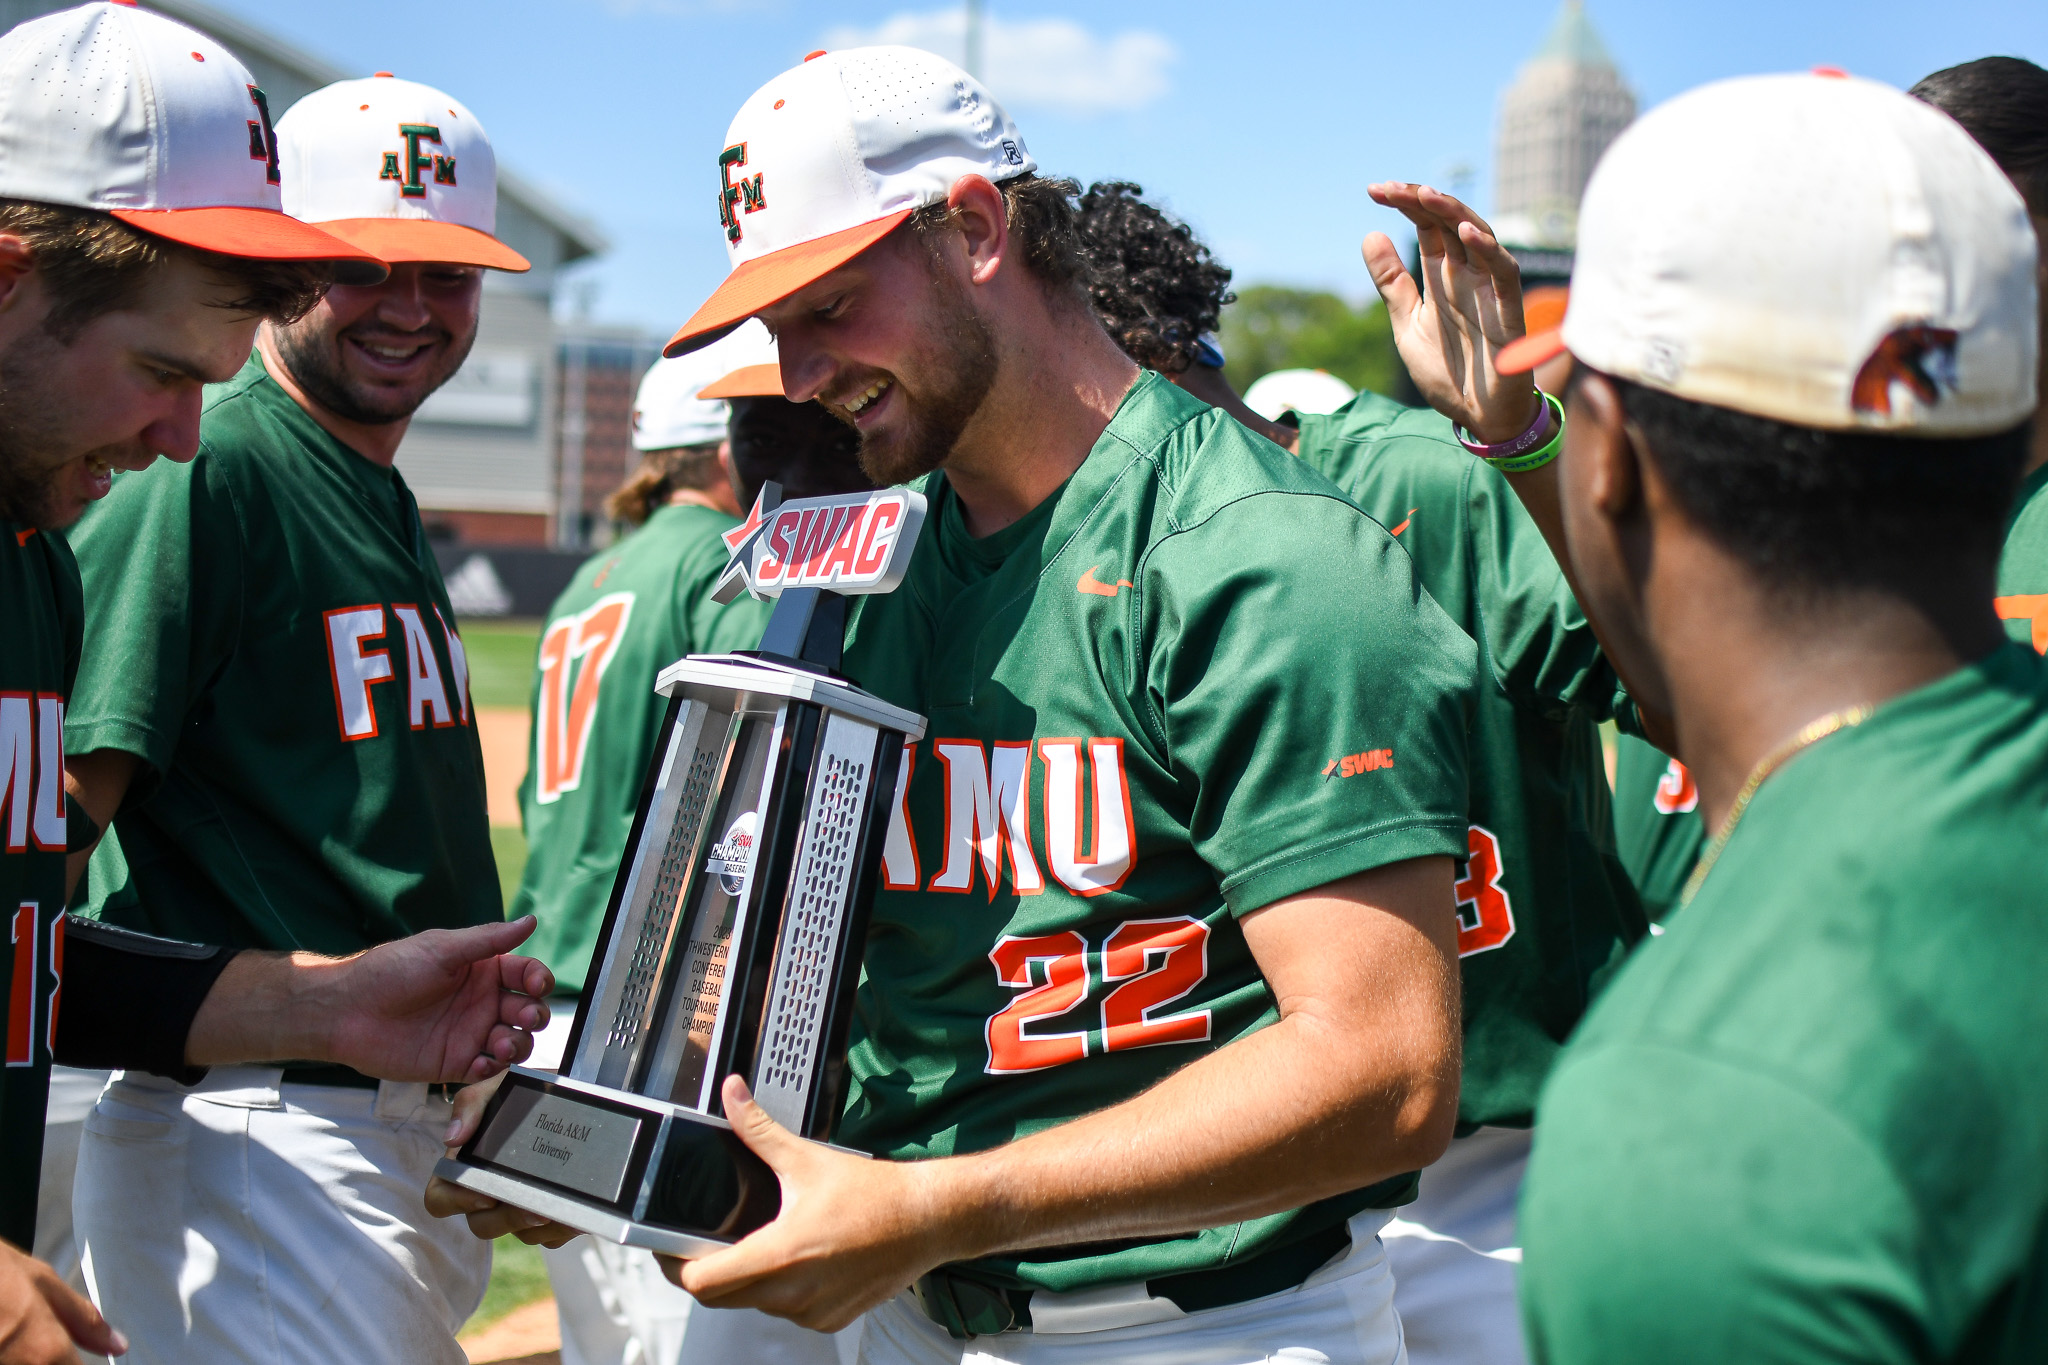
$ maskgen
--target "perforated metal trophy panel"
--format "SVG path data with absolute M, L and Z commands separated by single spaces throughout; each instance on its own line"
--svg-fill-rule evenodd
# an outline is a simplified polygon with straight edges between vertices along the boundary
M 880 736 L 877 726 L 842 714 L 830 714 L 819 742 L 799 849 L 782 922 L 753 1089 L 756 1100 L 771 1115 L 793 1131 L 804 1132 L 837 971 L 865 816 L 875 795 L 870 789 Z
M 656 1001 L 656 991 L 678 923 L 682 893 L 704 834 L 705 810 L 729 749 L 733 717 L 704 700 L 695 698 L 682 701 L 635 849 L 612 942 L 633 945 L 629 952 L 605 954 L 586 1005 L 588 1026 L 579 1030 L 576 1051 L 565 1071 L 573 1078 L 611 1087 L 624 1087 L 639 1065 Z
M 765 915 L 772 934 L 774 906 L 763 906 L 763 889 L 755 881 L 763 845 L 773 837 L 791 734 L 792 705 L 783 699 L 754 697 L 743 700 L 715 799 L 711 806 L 693 880 L 683 894 L 683 915 L 670 958 L 670 976 L 654 1009 L 652 1057 L 631 1088 L 705 1113 L 719 1112 L 715 1101 L 742 1001 L 750 945 L 759 935 L 756 923 Z

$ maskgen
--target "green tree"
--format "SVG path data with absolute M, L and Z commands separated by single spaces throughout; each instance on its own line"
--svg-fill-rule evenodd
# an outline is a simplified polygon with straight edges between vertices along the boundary
M 1323 369 L 1358 388 L 1400 398 L 1407 390 L 1407 376 L 1397 354 L 1384 305 L 1378 301 L 1356 308 L 1335 293 L 1257 284 L 1243 289 L 1222 314 L 1222 340 L 1227 358 L 1226 379 L 1241 392 L 1264 373 L 1287 368 Z

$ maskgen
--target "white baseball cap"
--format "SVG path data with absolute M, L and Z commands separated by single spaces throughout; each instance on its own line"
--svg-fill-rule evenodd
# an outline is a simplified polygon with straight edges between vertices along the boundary
M 729 399 L 743 397 L 785 397 L 779 363 L 779 350 L 775 340 L 758 321 L 749 321 L 715 345 L 722 363 L 730 367 L 725 375 L 703 388 L 698 396 L 705 399 Z
M 30 20 L 0 35 L 0 197 L 102 211 L 152 235 L 212 252 L 240 258 L 334 262 L 339 277 L 352 282 L 379 281 L 387 271 L 373 256 L 282 211 L 277 145 L 265 97 L 244 65 L 215 41 L 191 28 L 123 3 L 93 3 Z
M 2022 200 L 1988 155 L 1951 118 L 1887 86 L 1824 71 L 1727 80 L 1701 87 L 1654 109 L 1623 133 L 1599 162 L 1583 199 L 1569 302 L 1561 328 L 1513 342 L 1498 358 L 1503 373 L 1526 371 L 1564 350 L 1592 368 L 1692 400 L 1812 428 L 1892 431 L 1930 437 L 1962 437 L 2002 431 L 2023 421 L 2036 405 L 2035 242 Z
M 432 87 L 378 71 L 373 77 L 337 82 L 301 98 L 277 123 L 285 209 L 389 263 L 432 261 L 525 272 L 528 260 L 495 238 L 497 188 L 495 158 L 488 135 L 472 113 L 452 97 Z
M 704 344 L 847 262 L 924 206 L 945 201 L 955 181 L 974 173 L 999 182 L 1037 169 L 1013 121 L 973 77 L 941 57 L 909 47 L 879 46 L 810 54 L 802 64 L 772 79 L 745 102 L 733 121 L 719 156 L 718 218 L 726 237 L 732 273 L 669 342 L 666 353 L 674 357 Z
M 659 360 L 644 375 L 637 392 L 632 416 L 634 448 L 644 451 L 710 444 L 726 439 L 729 406 L 717 396 L 706 396 L 706 387 L 743 367 L 758 367 L 764 354 L 773 365 L 776 345 L 763 324 L 751 320 L 716 342 L 685 355 Z
M 1245 405 L 1269 421 L 1275 421 L 1287 410 L 1308 414 L 1324 414 L 1333 412 L 1356 397 L 1357 391 L 1345 381 L 1320 369 L 1296 368 L 1271 372 L 1252 383 L 1244 395 Z

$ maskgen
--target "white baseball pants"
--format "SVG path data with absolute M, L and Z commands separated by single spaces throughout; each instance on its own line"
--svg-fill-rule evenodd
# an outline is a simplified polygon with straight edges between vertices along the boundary
M 1516 1222 L 1519 1194 L 1531 1147 L 1531 1130 L 1483 1127 L 1465 1138 L 1454 1139 L 1445 1155 L 1423 1173 L 1419 1198 L 1382 1232 L 1395 1282 L 1394 1298 L 1413 1365 L 1524 1365 L 1527 1359 L 1516 1295 L 1521 1252 Z
M 193 1090 L 145 1073 L 118 1073 L 86 1122 L 74 1194 L 75 1219 L 92 1298 L 134 1344 L 123 1365 L 332 1365 L 464 1365 L 454 1335 L 479 1304 L 488 1277 L 491 1251 L 459 1218 L 434 1219 L 421 1201 L 450 1117 L 450 1105 L 420 1084 L 386 1083 L 376 1090 L 282 1083 L 277 1067 L 216 1068 Z
M 924 1315 L 910 1295 L 903 1294 L 868 1313 L 860 1346 L 859 1365 L 1310 1365 L 1311 1361 L 1347 1365 L 1404 1365 L 1402 1327 L 1394 1312 L 1392 1279 L 1377 1233 L 1388 1212 L 1372 1209 L 1351 1220 L 1353 1245 L 1294 1289 L 1241 1304 L 1184 1314 L 1145 1323 L 1106 1330 L 1017 1332 L 958 1341 Z M 1045 1313 L 1047 1320 L 1079 1322 L 1104 1312 L 1104 1290 L 1094 1294 L 1057 1295 L 1050 1299 L 1072 1301 L 1073 1313 Z M 1033 1297 L 1034 1321 L 1039 1317 L 1040 1296 Z
M 72 1198 L 75 1172 L 84 1123 L 109 1079 L 111 1072 L 55 1066 L 51 1068 L 33 1255 L 51 1265 L 72 1287 L 84 1292 L 80 1255 L 72 1220 Z

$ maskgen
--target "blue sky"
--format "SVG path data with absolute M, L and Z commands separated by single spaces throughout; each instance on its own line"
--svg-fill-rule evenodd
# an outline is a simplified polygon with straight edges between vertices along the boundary
M 992 0 L 985 67 L 1044 169 L 1084 179 L 1135 179 L 1190 221 L 1237 273 L 1237 283 L 1298 282 L 1370 297 L 1357 243 L 1366 231 L 1399 229 L 1363 189 L 1379 178 L 1448 180 L 1463 165 L 1482 212 L 1491 200 L 1491 148 L 1498 95 L 1550 26 L 1557 0 L 1467 0 L 1456 6 L 1323 2 L 1133 4 L 1120 0 Z M 667 332 L 715 286 L 727 267 L 715 217 L 716 154 L 732 113 L 751 90 L 810 50 L 855 35 L 910 36 L 939 51 L 957 40 L 955 11 L 939 3 L 822 4 L 791 0 L 211 0 L 354 73 L 383 69 L 448 88 L 486 121 L 501 159 L 601 226 L 614 248 L 579 271 L 594 317 Z M 2026 0 L 1723 0 L 1714 5 L 1588 0 L 1588 14 L 1645 107 L 1715 77 L 1831 64 L 1904 86 L 1937 68 L 1995 52 L 2048 62 L 2048 2 Z

